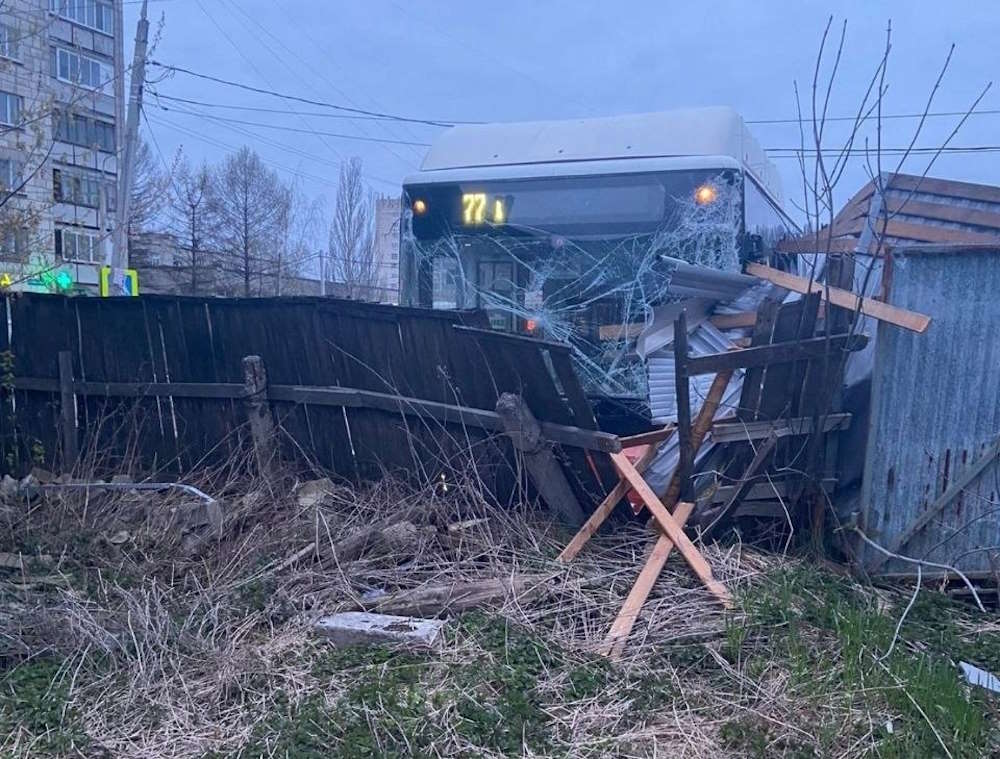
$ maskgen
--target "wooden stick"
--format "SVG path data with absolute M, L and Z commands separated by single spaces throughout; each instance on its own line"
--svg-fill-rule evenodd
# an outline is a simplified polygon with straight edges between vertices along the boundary
M 929 316 L 897 307 L 835 287 L 829 287 L 829 302 L 833 305 L 855 311 L 859 309 L 862 314 L 919 333 L 925 332 L 932 320 Z M 804 294 L 811 292 L 820 292 L 825 299 L 827 295 L 827 288 L 824 284 L 777 270 L 767 266 L 749 262 L 746 266 L 746 273 L 771 282 L 785 289 Z
M 627 448 L 651 444 L 659 444 L 670 438 L 676 430 L 676 425 L 672 423 L 660 429 L 625 437 L 620 438 L 621 443 L 623 448 Z
M 557 558 L 559 562 L 568 563 L 575 557 L 613 511 L 615 507 L 627 494 L 630 488 L 626 481 L 620 480 L 599 506 L 595 510 Z M 655 454 L 655 446 L 650 446 L 648 450 L 644 452 L 635 466 L 638 471 L 644 471 Z
M 653 549 L 603 643 L 599 653 L 614 659 L 620 658 L 624 645 L 651 590 L 659 576 L 674 546 L 673 542 L 667 539 L 654 544 Z M 695 508 L 693 503 L 682 502 L 677 505 L 674 518 L 682 528 Z
M 637 493 L 665 535 L 661 536 L 658 542 L 666 540 L 672 541 L 697 576 L 707 588 L 711 592 L 728 608 L 732 606 L 732 597 L 728 590 L 712 576 L 711 567 L 693 544 L 629 460 L 622 454 L 610 454 L 612 461 L 619 472 Z M 666 547 L 657 546 L 662 550 Z
M 700 448 L 706 434 L 711 427 L 724 393 L 732 376 L 732 372 L 720 372 L 714 379 L 701 409 L 692 427 L 691 437 L 692 445 L 695 451 Z M 669 510 L 678 502 L 681 489 L 680 471 L 675 470 L 662 501 Z

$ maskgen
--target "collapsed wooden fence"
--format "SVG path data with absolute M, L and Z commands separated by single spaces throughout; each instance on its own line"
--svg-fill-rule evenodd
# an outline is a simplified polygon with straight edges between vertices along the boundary
M 516 393 L 540 421 L 546 439 L 568 446 L 564 456 L 578 500 L 585 505 L 599 488 L 587 450 L 618 451 L 617 438 L 598 432 L 591 408 L 574 373 L 568 347 L 490 332 L 481 313 L 427 311 L 317 298 L 226 299 L 150 296 L 134 299 L 91 299 L 7 294 L 0 337 L 5 405 L 0 424 L 6 470 L 22 469 L 33 459 L 65 466 L 73 463 L 82 450 L 100 450 L 108 461 L 122 460 L 128 449 L 137 451 L 146 470 L 182 471 L 224 459 L 246 443 L 248 402 L 265 400 L 281 430 L 282 450 L 348 479 L 373 478 L 392 471 L 429 472 L 463 452 L 490 449 L 494 460 L 508 458 L 509 443 L 496 435 L 506 429 L 496 404 L 503 393 Z M 259 357 L 264 373 L 251 371 L 246 358 Z

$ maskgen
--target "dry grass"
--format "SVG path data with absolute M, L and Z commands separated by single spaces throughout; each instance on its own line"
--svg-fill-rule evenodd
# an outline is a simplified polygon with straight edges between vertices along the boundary
M 836 650 L 850 640 L 835 629 L 856 608 L 895 609 L 900 597 L 856 589 L 836 590 L 856 596 L 840 617 L 795 624 L 831 604 L 831 581 L 797 563 L 732 545 L 704 551 L 717 576 L 746 601 L 741 611 L 727 615 L 673 558 L 646 606 L 621 663 L 613 666 L 594 655 L 633 582 L 649 540 L 640 524 L 625 524 L 596 538 L 568 568 L 553 562 L 570 534 L 525 504 L 503 509 L 488 501 L 472 475 L 418 488 L 389 479 L 360 490 L 337 484 L 313 501 L 296 499 L 294 480 L 262 482 L 221 470 L 206 473 L 199 484 L 225 501 L 223 531 L 200 545 L 184 525 L 198 504 L 183 494 L 64 494 L 5 506 L 6 535 L 0 547 L 35 556 L 25 577 L 7 576 L 1 586 L 0 647 L 8 670 L 0 694 L 0 755 L 18 757 L 53 755 L 135 757 L 282 756 L 734 756 L 894 756 L 888 720 L 917 731 L 912 713 L 884 695 L 885 681 L 845 685 L 847 668 Z M 316 616 L 352 606 L 365 593 L 522 574 L 546 575 L 546 593 L 510 598 L 497 608 L 451 621 L 441 651 L 409 654 L 380 648 L 338 653 L 308 632 Z M 330 546 L 343 537 L 414 504 L 426 504 L 425 517 L 404 542 L 367 552 L 350 564 L 340 564 Z M 854 656 L 875 660 L 866 638 Z M 969 626 L 976 636 L 997 631 L 981 623 Z M 448 531 L 448 525 L 471 520 L 466 530 Z M 55 715 L 38 705 L 59 704 Z M 51 582 L 32 581 L 42 572 Z

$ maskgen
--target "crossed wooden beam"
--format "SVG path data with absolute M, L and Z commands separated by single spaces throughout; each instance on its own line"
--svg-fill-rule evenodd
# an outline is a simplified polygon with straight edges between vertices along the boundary
M 581 528 L 558 557 L 559 562 L 567 563 L 575 557 L 630 490 L 634 490 L 645 508 L 649 511 L 660 534 L 637 579 L 603 643 L 600 652 L 615 659 L 619 656 L 641 610 L 675 546 L 696 575 L 710 592 L 728 609 L 733 605 L 732 595 L 724 585 L 713 577 L 711 567 L 684 532 L 683 528 L 694 509 L 694 502 L 680 501 L 682 483 L 680 473 L 676 469 L 662 499 L 655 494 L 642 477 L 641 473 L 653 458 L 657 444 L 669 438 L 677 429 L 671 425 L 658 432 L 622 439 L 623 446 L 633 447 L 637 444 L 648 446 L 634 465 L 624 453 L 611 454 L 611 459 L 621 479 Z M 717 374 L 691 430 L 691 442 L 697 450 L 710 428 L 732 374 L 730 369 Z

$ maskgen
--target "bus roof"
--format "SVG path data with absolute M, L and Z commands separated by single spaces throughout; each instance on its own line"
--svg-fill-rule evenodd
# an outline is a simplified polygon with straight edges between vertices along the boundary
M 448 129 L 436 139 L 426 154 L 419 175 L 407 178 L 407 182 L 429 179 L 428 173 L 453 169 L 615 160 L 616 165 L 625 162 L 614 159 L 684 158 L 716 156 L 734 159 L 744 166 L 779 204 L 784 199 L 777 170 L 736 111 L 728 107 L 706 107 L 573 120 L 461 125 Z

